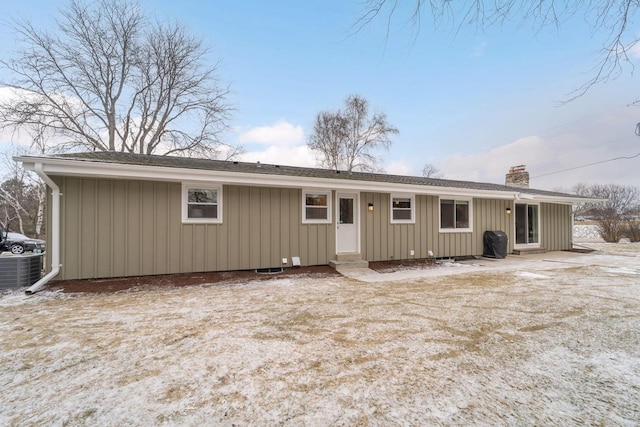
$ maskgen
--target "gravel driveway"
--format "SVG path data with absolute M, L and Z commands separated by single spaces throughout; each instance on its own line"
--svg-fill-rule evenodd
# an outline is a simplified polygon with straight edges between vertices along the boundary
M 18 291 L 0 295 L 0 381 L 2 392 L 0 425 L 385 425 L 638 425 L 640 418 L 640 245 L 602 245 L 603 252 L 588 254 L 556 253 L 530 257 L 510 257 L 502 261 L 481 261 L 421 271 L 401 272 L 366 281 L 340 277 L 289 279 L 176 288 L 155 288 L 103 294 L 42 293 L 28 298 Z

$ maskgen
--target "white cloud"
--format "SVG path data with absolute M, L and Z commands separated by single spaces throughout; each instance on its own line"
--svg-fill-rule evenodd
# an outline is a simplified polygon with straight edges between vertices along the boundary
M 636 137 L 629 131 L 625 132 L 629 122 L 633 120 L 635 111 L 616 111 L 616 114 L 603 114 L 586 124 L 582 123 L 578 126 L 553 135 L 545 136 L 527 136 L 482 152 L 449 156 L 441 162 L 444 178 L 499 183 L 504 183 L 504 177 L 510 166 L 525 164 L 531 176 L 531 187 L 543 189 L 569 189 L 578 183 L 616 183 L 626 185 L 640 186 L 640 174 L 635 172 L 640 160 L 636 159 L 611 161 L 590 166 L 587 165 L 622 156 L 629 156 L 640 152 Z M 615 121 L 626 122 L 620 134 L 612 134 L 610 124 Z
M 299 144 L 304 141 L 304 132 L 302 126 L 295 126 L 282 119 L 271 125 L 255 127 L 247 131 L 240 134 L 239 141 L 242 144 L 261 144 L 277 146 L 290 146 Z
M 11 127 L 0 128 L 0 142 L 6 147 L 17 146 L 18 151 L 31 147 L 33 140 L 27 129 L 23 128 L 19 129 Z M 42 100 L 42 96 L 34 92 L 5 86 L 0 88 L 0 103 L 13 103 L 21 100 L 36 101 Z M 52 97 L 59 103 L 65 103 L 74 109 L 80 110 L 81 106 L 79 99 L 74 97 L 63 94 L 53 94 Z M 50 147 L 56 145 L 66 140 L 49 131 L 47 138 L 47 143 Z M 6 152 L 7 148 L 2 149 Z M 48 107 L 41 107 L 46 109 Z
M 628 54 L 633 58 L 640 58 L 640 42 L 634 42 L 626 47 L 627 51 Z M 640 33 L 638 33 L 637 35 L 636 33 L 636 38 L 640 38 Z
M 519 139 L 511 143 L 497 147 L 485 152 L 470 154 L 459 154 L 446 158 L 441 169 L 445 178 L 476 181 L 503 182 L 509 167 L 515 165 L 526 164 L 529 171 L 544 162 L 549 152 L 549 147 L 545 148 L 545 142 L 541 137 L 532 136 Z
M 0 143 L 6 144 L 7 148 L 13 144 L 19 147 L 26 148 L 30 147 L 32 142 L 32 138 L 24 132 L 14 131 L 5 127 L 4 129 L 0 129 Z
M 401 160 L 392 162 L 385 166 L 385 173 L 396 175 L 412 175 L 412 167 L 408 164 Z
M 272 145 L 263 150 L 257 151 L 247 151 L 240 160 L 248 162 L 255 162 L 259 161 L 266 164 L 272 164 L 307 167 L 317 167 L 315 156 L 312 151 L 305 145 L 290 146 Z
M 313 167 L 317 166 L 315 155 L 307 146 L 304 141 L 304 131 L 302 126 L 296 126 L 283 119 L 281 119 L 271 125 L 255 127 L 239 135 L 238 142 L 244 145 L 248 151 L 240 157 L 242 161 L 294 166 Z
M 8 128 L 0 128 L 0 141 L 8 147 L 13 143 L 20 146 L 29 147 L 31 144 L 31 139 L 27 133 Z M 18 95 L 17 89 L 9 87 L 0 87 L 0 103 L 2 103 L 16 99 Z
M 0 100 L 4 101 L 6 100 L 17 99 L 19 94 L 21 90 L 16 88 L 5 86 L 4 87 L 0 87 Z

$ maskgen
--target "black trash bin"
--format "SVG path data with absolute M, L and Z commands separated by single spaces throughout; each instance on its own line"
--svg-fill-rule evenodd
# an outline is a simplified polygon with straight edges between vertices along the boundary
M 483 256 L 501 259 L 506 257 L 507 253 L 508 242 L 508 238 L 505 232 L 498 230 L 489 230 L 484 232 L 483 239 L 484 246 L 483 252 Z

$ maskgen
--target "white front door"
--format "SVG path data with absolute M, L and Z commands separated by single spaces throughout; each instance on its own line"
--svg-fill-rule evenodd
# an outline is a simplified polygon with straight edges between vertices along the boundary
M 337 253 L 359 253 L 359 248 L 358 239 L 359 235 L 358 230 L 358 194 L 345 194 L 337 193 L 337 217 L 336 225 Z

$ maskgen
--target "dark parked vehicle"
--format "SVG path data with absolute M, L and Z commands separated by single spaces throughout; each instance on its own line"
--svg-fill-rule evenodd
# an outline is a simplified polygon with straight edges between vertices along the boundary
M 5 231 L 0 228 L 0 252 L 5 251 L 9 251 L 14 254 L 21 254 L 28 251 L 35 252 L 45 252 L 45 241 L 40 239 L 33 239 L 19 233 Z

